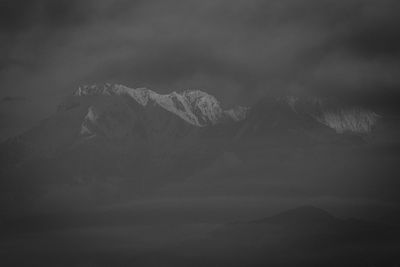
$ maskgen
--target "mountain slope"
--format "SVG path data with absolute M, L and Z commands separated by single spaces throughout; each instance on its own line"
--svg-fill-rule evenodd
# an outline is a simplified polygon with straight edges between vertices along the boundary
M 35 183 L 42 184 L 81 182 L 109 178 L 127 181 L 139 190 L 186 178 L 213 163 L 218 158 L 229 152 L 236 157 L 246 159 L 250 164 L 243 167 L 243 176 L 248 175 L 254 168 L 251 162 L 259 162 L 261 167 L 268 165 L 270 169 L 277 168 L 277 155 L 294 155 L 293 151 L 299 145 L 306 149 L 322 142 L 332 144 L 332 140 L 342 140 L 344 136 L 316 119 L 316 114 L 325 108 L 320 101 L 301 102 L 293 98 L 275 99 L 264 99 L 252 108 L 236 107 L 229 110 L 223 110 L 220 103 L 213 96 L 201 91 L 187 91 L 162 95 L 145 88 L 134 89 L 119 85 L 106 84 L 101 86 L 82 86 L 59 105 L 57 112 L 30 130 L 0 145 L 0 176 L 7 177 L 0 189 L 19 191 L 18 186 L 33 188 Z
M 238 132 L 236 138 L 239 139 L 251 136 L 269 136 L 272 138 L 280 138 L 287 136 L 296 139 L 301 138 L 315 140 L 324 140 L 345 139 L 350 136 L 363 137 L 372 133 L 381 117 L 374 112 L 364 108 L 355 106 L 343 106 L 339 104 L 333 99 L 325 99 L 313 97 L 308 97 L 300 98 L 292 96 L 284 97 L 272 97 L 264 98 L 254 105 L 244 120 L 241 128 Z
M 1 160 L 0 173 L 4 180 L 1 187 L 3 191 L 26 192 L 18 187 L 40 188 L 44 184 L 69 184 L 77 182 L 107 179 L 114 176 L 125 181 L 138 190 L 148 187 L 157 186 L 186 176 L 212 161 L 218 152 L 218 144 L 210 145 L 205 136 L 209 128 L 234 123 L 238 120 L 244 118 L 245 109 L 238 109 L 231 113 L 223 111 L 218 101 L 212 96 L 200 91 L 186 91 L 180 94 L 174 92 L 165 96 L 147 89 L 133 89 L 119 85 L 83 86 L 62 102 L 54 114 L 26 132 L 1 144 L 0 153 Z
M 206 93 L 199 90 L 187 90 L 181 93 L 173 92 L 169 94 L 159 94 L 151 90 L 144 88 L 133 89 L 122 85 L 114 84 L 115 85 L 106 84 L 104 85 L 95 85 L 79 87 L 77 91 L 73 94 L 76 96 L 93 96 L 106 95 L 110 96 L 114 95 L 125 96 L 129 96 L 142 106 L 153 105 L 157 105 L 173 113 L 189 123 L 193 125 L 201 127 L 209 125 L 214 125 L 219 123 L 225 119 L 230 119 L 234 121 L 238 121 L 244 118 L 246 110 L 245 108 L 236 108 L 225 112 L 216 98 Z

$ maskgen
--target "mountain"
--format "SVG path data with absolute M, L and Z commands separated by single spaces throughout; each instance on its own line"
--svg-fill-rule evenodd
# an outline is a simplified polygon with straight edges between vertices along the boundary
M 164 95 L 145 88 L 134 89 L 119 85 L 106 84 L 79 87 L 72 95 L 65 98 L 55 113 L 34 127 L 20 135 L 10 139 L 0 145 L 0 175 L 8 178 L 1 181 L 1 190 L 5 192 L 17 192 L 28 195 L 27 191 L 41 190 L 42 185 L 58 184 L 85 184 L 94 181 L 105 181 L 119 187 L 132 188 L 136 191 L 142 191 L 146 188 L 157 186 L 185 177 L 212 162 L 219 152 L 219 143 L 225 143 L 225 141 L 210 143 L 208 136 L 213 136 L 214 128 L 219 127 L 231 129 L 232 125 L 245 118 L 246 108 L 238 107 L 224 111 L 216 98 L 204 92 L 198 90 L 179 93 L 174 92 Z
M 206 93 L 199 90 L 186 90 L 181 93 L 173 92 L 169 94 L 159 94 L 149 89 L 141 88 L 134 89 L 122 85 L 114 84 L 107 84 L 103 85 L 80 86 L 73 96 L 97 96 L 106 95 L 111 96 L 115 95 L 122 96 L 127 96 L 135 100 L 136 102 L 145 107 L 149 105 L 157 105 L 166 110 L 178 116 L 190 124 L 201 127 L 209 125 L 214 125 L 220 123 L 224 120 L 230 119 L 234 121 L 244 120 L 247 109 L 242 107 L 237 107 L 230 110 L 223 110 L 218 100 L 214 97 Z
M 368 109 L 356 106 L 348 106 L 342 105 L 333 99 L 329 99 L 313 97 L 304 97 L 287 96 L 283 97 L 266 97 L 261 99 L 252 107 L 237 134 L 237 138 L 252 136 L 273 136 L 277 138 L 284 136 L 290 136 L 294 138 L 302 138 L 325 141 L 339 138 L 340 135 L 347 137 L 350 135 L 362 137 L 371 134 L 380 120 L 381 116 Z
M 30 153 L 34 155 L 49 155 L 86 144 L 92 139 L 91 143 L 101 140 L 115 147 L 116 145 L 127 150 L 132 146 L 150 147 L 153 152 L 175 149 L 185 142 L 190 145 L 197 136 L 209 136 L 230 137 L 234 136 L 238 139 L 258 137 L 271 140 L 285 136 L 315 140 L 329 140 L 338 138 L 338 134 L 346 134 L 351 133 L 359 135 L 369 134 L 374 128 L 380 116 L 373 112 L 354 107 L 348 108 L 338 107 L 323 99 L 288 97 L 262 99 L 251 108 L 237 106 L 225 111 L 216 98 L 200 90 L 187 90 L 180 93 L 160 94 L 145 88 L 131 88 L 117 84 L 81 86 L 60 104 L 56 113 L 35 127 L 21 135 L 6 142 L 3 147 L 20 147 L 25 158 Z M 10 153 L 18 157 L 16 153 Z
M 68 97 L 60 104 L 56 113 L 25 133 L 15 138 L 8 140 L 3 146 L 20 152 L 10 154 L 24 154 L 15 157 L 50 156 L 68 150 L 96 143 L 101 143 L 106 147 L 110 145 L 126 151 L 133 147 L 146 147 L 145 150 L 160 154 L 169 150 L 178 150 L 183 146 L 194 144 L 195 136 L 204 131 L 203 128 L 229 123 L 234 123 L 244 119 L 248 109 L 243 107 L 238 107 L 228 110 L 223 110 L 218 100 L 214 97 L 204 92 L 197 90 L 187 90 L 181 93 L 174 92 L 163 95 L 148 89 L 142 88 L 135 89 L 116 84 L 81 86 L 72 95 Z M 14 157 L 7 156 L 8 161 Z
M 228 148 L 233 151 L 236 146 L 251 142 L 259 144 L 267 142 L 275 145 L 303 143 L 307 145 L 314 143 L 341 140 L 350 133 L 362 136 L 370 133 L 380 117 L 371 111 L 353 108 L 344 108 L 330 103 L 326 99 L 289 97 L 271 98 L 263 98 L 251 108 L 238 106 L 226 111 L 215 97 L 199 90 L 187 90 L 179 93 L 161 94 L 146 88 L 131 88 L 117 84 L 81 86 L 58 106 L 57 112 L 26 132 L 1 144 L 0 155 L 4 163 L 0 170 L 4 173 L 16 168 L 23 171 L 27 162 L 42 171 L 38 166 L 44 162 L 53 161 L 50 167 L 54 169 L 53 173 L 58 173 L 57 166 L 62 166 L 64 174 L 74 175 L 68 167 L 79 173 L 129 173 L 133 171 L 140 173 L 162 172 L 166 167 L 172 174 L 177 164 L 183 169 L 193 165 L 203 165 L 207 162 L 211 162 Z M 178 159 L 187 162 L 188 166 L 178 163 Z M 147 170 L 145 166 L 162 166 Z
M 119 188 L 134 188 L 133 192 L 145 191 L 150 188 L 159 187 L 171 182 L 180 181 L 212 165 L 225 155 L 231 155 L 231 159 L 246 159 L 242 165 L 243 176 L 253 171 L 251 165 L 247 166 L 246 161 L 260 162 L 260 167 L 268 165 L 270 170 L 278 168 L 280 159 L 277 155 L 293 155 L 294 145 L 302 144 L 307 149 L 319 144 L 330 144 L 339 140 L 347 140 L 351 127 L 347 130 L 337 130 L 333 119 L 325 114 L 336 114 L 333 110 L 339 110 L 339 118 L 345 121 L 348 116 L 360 124 L 366 121 L 372 125 L 360 128 L 368 130 L 364 134 L 357 131 L 350 132 L 361 138 L 373 131 L 375 121 L 364 120 L 364 114 L 370 114 L 378 121 L 380 117 L 375 116 L 372 112 L 349 116 L 345 109 L 316 98 L 299 99 L 294 97 L 274 98 L 264 98 L 251 108 L 237 106 L 227 110 L 223 109 L 221 103 L 213 96 L 198 90 L 189 90 L 167 94 L 160 94 L 152 90 L 144 88 L 135 89 L 116 84 L 81 86 L 72 94 L 64 99 L 54 114 L 24 133 L 8 140 L 0 145 L 0 175 L 8 178 L 2 180 L 0 186 L 2 191 L 22 192 L 36 190 L 40 191 L 43 185 L 58 184 L 90 184 L 94 181 L 100 181 Z M 227 171 L 223 165 L 218 163 L 218 173 Z M 350 144 L 358 144 L 358 140 L 349 139 Z M 343 129 L 348 124 L 341 124 Z

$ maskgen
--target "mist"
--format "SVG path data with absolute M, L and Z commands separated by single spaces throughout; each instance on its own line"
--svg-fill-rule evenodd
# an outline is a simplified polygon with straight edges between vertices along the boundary
M 344 1 L 322 0 L 246 0 L 181 1 L 103 0 L 3 0 L 0 4 L 0 175 L 0 263 L 10 266 L 308 266 L 397 266 L 400 262 L 397 252 L 400 238 L 399 174 L 400 28 L 400 2 L 395 0 L 356 0 Z

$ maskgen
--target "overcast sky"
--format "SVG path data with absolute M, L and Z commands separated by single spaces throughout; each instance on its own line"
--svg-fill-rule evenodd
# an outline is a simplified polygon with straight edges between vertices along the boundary
M 400 93 L 400 0 L 269 0 L 201 0 L 170 1 L 160 0 L 0 0 L 0 119 L 1 137 L 24 127 L 51 112 L 62 97 L 69 94 L 80 84 L 116 82 L 131 86 L 146 86 L 160 92 L 193 88 L 202 89 L 214 95 L 227 105 L 252 103 L 265 94 L 307 94 L 338 95 L 351 99 L 396 104 Z

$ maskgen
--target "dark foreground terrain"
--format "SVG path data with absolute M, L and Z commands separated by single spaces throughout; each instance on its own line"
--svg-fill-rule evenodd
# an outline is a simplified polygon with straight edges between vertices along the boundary
M 88 213 L 73 213 L 42 215 L 17 220 L 3 226 L 1 246 L 1 258 L 2 266 L 395 266 L 399 263 L 400 229 L 398 224 L 336 217 L 325 211 L 311 206 L 304 206 L 282 212 L 272 216 L 251 220 L 228 223 L 220 223 L 223 219 L 217 210 L 207 212 L 208 216 L 192 215 L 187 217 L 188 207 L 165 207 L 161 212 L 151 208 L 152 218 L 136 217 L 145 214 L 150 214 L 139 207 L 126 207 L 113 210 L 105 210 Z

